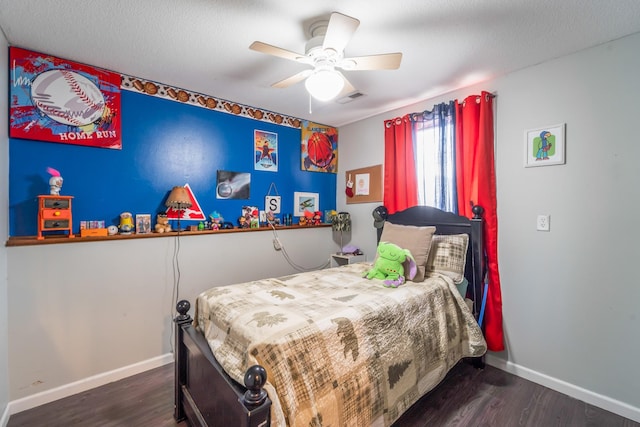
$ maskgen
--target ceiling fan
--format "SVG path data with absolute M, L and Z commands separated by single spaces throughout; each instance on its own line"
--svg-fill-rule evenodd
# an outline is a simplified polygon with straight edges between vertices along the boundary
M 353 92 L 355 88 L 338 69 L 350 71 L 397 69 L 400 65 L 402 53 L 392 53 L 353 57 L 344 57 L 344 49 L 360 24 L 359 20 L 334 11 L 328 20 L 317 21 L 311 24 L 309 31 L 312 37 L 305 45 L 305 55 L 255 40 L 250 46 L 251 50 L 310 65 L 314 68 L 302 71 L 271 85 L 277 88 L 285 88 L 306 79 L 305 84 L 308 92 L 315 98 L 321 101 L 328 101 L 343 93 L 347 94 Z

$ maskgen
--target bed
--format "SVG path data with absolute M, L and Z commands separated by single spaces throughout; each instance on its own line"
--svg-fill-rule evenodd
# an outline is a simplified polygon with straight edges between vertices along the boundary
M 194 319 L 189 316 L 190 302 L 178 302 L 175 322 L 176 357 L 175 370 L 175 418 L 196 426 L 392 425 L 413 403 L 436 386 L 453 366 L 463 359 L 470 359 L 480 366 L 487 347 L 477 320 L 481 317 L 485 261 L 482 239 L 482 209 L 475 206 L 472 220 L 429 207 L 417 206 L 388 216 L 382 228 L 377 229 L 378 238 L 410 249 L 420 267 L 419 277 L 396 288 L 384 286 L 379 279 L 368 280 L 362 277 L 371 267 L 371 263 L 356 263 L 338 267 L 210 289 L 200 294 L 195 302 Z

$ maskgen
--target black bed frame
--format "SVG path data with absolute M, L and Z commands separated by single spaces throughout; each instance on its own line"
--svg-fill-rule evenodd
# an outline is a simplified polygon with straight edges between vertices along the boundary
M 175 326 L 175 403 L 174 418 L 178 421 L 187 420 L 190 426 L 217 426 L 262 427 L 270 425 L 270 410 L 271 402 L 262 388 L 266 381 L 266 372 L 261 366 L 255 365 L 249 368 L 245 375 L 244 386 L 240 385 L 225 372 L 214 357 L 204 336 L 192 327 L 192 319 L 189 315 L 190 305 L 189 301 L 181 300 L 176 307 L 178 314 L 174 320 Z M 477 319 L 480 314 L 486 262 L 483 244 L 483 231 L 482 208 L 478 206 L 473 207 L 474 218 L 470 219 L 427 206 L 417 206 L 389 215 L 387 220 L 395 224 L 424 226 L 435 225 L 437 234 L 458 234 L 465 233 L 470 236 L 465 275 L 469 283 L 467 296 L 474 301 L 473 312 Z M 484 366 L 482 360 L 475 360 L 474 365 L 479 367 Z M 378 228 L 378 241 L 382 230 Z

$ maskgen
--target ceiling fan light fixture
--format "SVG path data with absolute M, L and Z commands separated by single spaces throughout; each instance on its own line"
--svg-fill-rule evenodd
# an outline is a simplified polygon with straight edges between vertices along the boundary
M 341 92 L 344 87 L 344 80 L 341 74 L 334 69 L 319 69 L 306 79 L 305 86 L 310 95 L 320 101 L 328 101 L 336 97 Z

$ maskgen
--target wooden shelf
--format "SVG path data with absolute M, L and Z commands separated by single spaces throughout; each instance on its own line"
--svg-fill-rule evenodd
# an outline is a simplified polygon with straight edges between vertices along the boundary
M 165 237 L 175 237 L 179 233 L 176 231 L 165 233 L 152 233 L 123 235 L 119 234 L 111 236 L 93 236 L 81 237 L 77 234 L 75 238 L 71 239 L 66 235 L 51 235 L 45 236 L 43 240 L 38 240 L 36 236 L 13 236 L 9 238 L 5 245 L 8 247 L 38 245 L 55 244 L 62 244 L 105 241 L 117 241 L 133 239 L 158 238 Z M 219 230 L 187 231 L 185 230 L 180 232 L 180 237 L 187 237 L 196 235 L 238 233 L 268 231 L 273 229 L 269 227 L 261 227 L 259 228 L 239 228 Z M 298 229 L 307 229 L 331 227 L 331 224 L 323 224 L 314 226 L 301 226 L 297 225 L 285 226 L 278 226 L 275 230 Z

